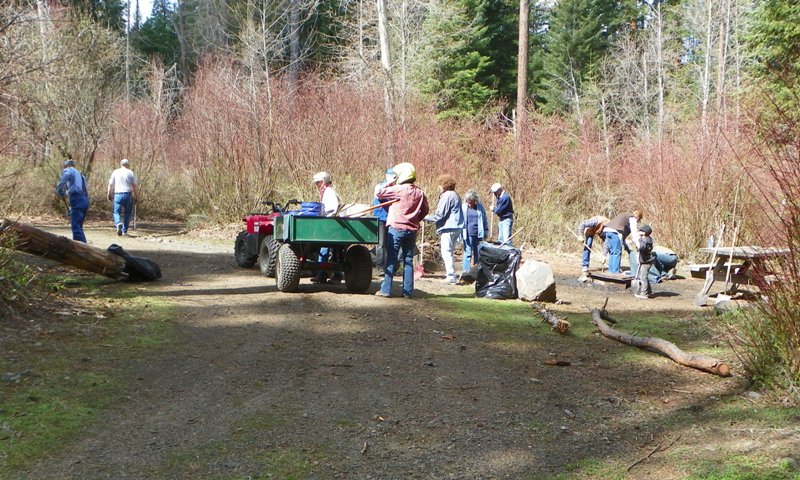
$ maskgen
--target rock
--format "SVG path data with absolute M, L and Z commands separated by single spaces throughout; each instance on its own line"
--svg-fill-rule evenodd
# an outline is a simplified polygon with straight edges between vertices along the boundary
M 716 302 L 714 306 L 714 310 L 715 314 L 720 315 L 730 311 L 733 311 L 741 308 L 738 302 L 731 300 L 724 300 Z
M 526 260 L 516 273 L 518 295 L 521 300 L 529 301 L 556 302 L 556 286 L 552 269 L 548 264 L 533 260 Z
M 759 399 L 761 396 L 761 394 L 757 392 L 753 391 L 749 391 L 745 394 L 747 398 L 752 399 Z

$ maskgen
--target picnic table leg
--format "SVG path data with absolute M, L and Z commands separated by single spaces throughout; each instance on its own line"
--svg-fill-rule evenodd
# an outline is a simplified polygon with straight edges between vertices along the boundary
M 710 267 L 706 272 L 706 276 L 704 284 L 700 292 L 695 296 L 694 303 L 697 306 L 704 306 L 707 302 L 709 290 L 714 283 L 717 272 L 721 272 L 724 267 L 725 260 L 721 257 L 719 257 L 717 262 Z

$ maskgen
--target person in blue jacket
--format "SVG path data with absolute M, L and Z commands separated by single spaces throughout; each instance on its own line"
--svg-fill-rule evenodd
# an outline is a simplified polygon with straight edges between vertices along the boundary
M 465 226 L 462 232 L 462 237 L 464 245 L 464 252 L 462 266 L 462 272 L 466 272 L 479 261 L 478 252 L 479 242 L 486 238 L 489 230 L 487 216 L 484 206 L 480 203 L 478 193 L 471 189 L 466 192 L 462 206 L 465 218 Z
M 455 271 L 454 249 L 464 226 L 464 219 L 461 199 L 455 191 L 456 182 L 452 176 L 446 174 L 439 177 L 438 184 L 441 193 L 435 213 L 427 216 L 423 220 L 435 223 L 437 232 L 440 236 L 441 255 L 444 262 L 446 275 L 445 282 L 456 285 L 458 281 Z
M 386 244 L 387 235 L 386 234 L 386 226 L 388 215 L 389 206 L 385 206 L 374 210 L 374 216 L 379 220 L 379 242 L 375 250 L 375 263 L 378 270 L 379 274 L 383 274 L 385 270 L 388 247 Z M 397 177 L 391 168 L 386 170 L 384 180 L 374 186 L 374 195 L 382 189 L 387 186 L 394 185 Z M 384 202 L 374 196 L 372 205 L 378 205 Z
M 492 194 L 494 194 L 497 200 L 496 206 L 491 210 L 499 217 L 498 230 L 498 243 L 513 246 L 510 238 L 512 234 L 513 224 L 513 217 L 514 213 L 513 204 L 510 194 L 503 189 L 500 183 L 494 183 L 490 189 Z
M 69 207 L 68 211 L 70 218 L 73 240 L 87 243 L 83 229 L 83 225 L 89 206 L 89 199 L 86 180 L 84 176 L 75 168 L 76 162 L 71 159 L 67 159 L 64 163 L 64 167 L 59 181 L 56 187 L 56 193 L 62 197 L 68 196 L 69 200 Z

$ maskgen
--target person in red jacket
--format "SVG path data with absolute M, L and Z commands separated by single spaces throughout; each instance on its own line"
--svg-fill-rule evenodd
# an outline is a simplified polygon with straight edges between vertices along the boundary
M 415 185 L 416 175 L 414 166 L 410 163 L 402 163 L 395 166 L 392 170 L 396 175 L 396 183 L 388 184 L 374 194 L 382 202 L 397 200 L 389 208 L 387 220 L 387 258 L 384 277 L 381 288 L 376 292 L 376 296 L 391 297 L 392 279 L 395 273 L 399 252 L 403 251 L 403 278 L 402 297 L 411 298 L 414 287 L 414 272 L 413 259 L 417 233 L 420 223 L 429 212 L 429 207 L 427 199 L 423 191 Z

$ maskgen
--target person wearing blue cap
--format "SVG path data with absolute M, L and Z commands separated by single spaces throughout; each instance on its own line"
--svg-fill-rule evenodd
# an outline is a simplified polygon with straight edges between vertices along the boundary
M 64 167 L 58 183 L 56 187 L 56 193 L 63 198 L 68 196 L 69 200 L 68 212 L 70 219 L 73 240 L 88 243 L 83 228 L 84 221 L 89 207 L 89 199 L 86 179 L 76 168 L 76 162 L 69 157 L 64 163 Z
M 389 206 L 385 206 L 374 210 L 374 216 L 379 220 L 379 242 L 375 250 L 375 264 L 379 275 L 383 275 L 385 272 L 386 259 L 388 249 L 386 243 L 386 224 L 388 217 Z M 377 197 L 377 193 L 386 186 L 394 185 L 397 177 L 392 168 L 388 168 L 385 173 L 385 177 L 383 181 L 375 185 L 373 194 L 374 194 L 372 205 L 378 205 L 383 202 Z

